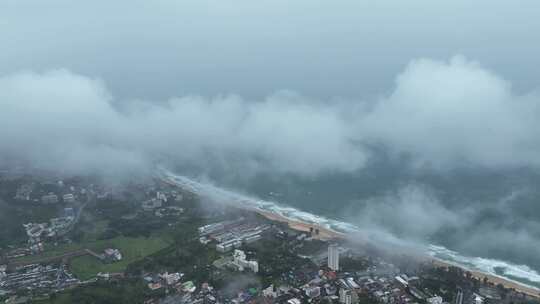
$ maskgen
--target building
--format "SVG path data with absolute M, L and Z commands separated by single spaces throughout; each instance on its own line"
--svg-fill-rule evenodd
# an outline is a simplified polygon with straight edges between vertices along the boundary
M 263 296 L 269 298 L 275 298 L 278 296 L 277 289 L 272 283 L 268 288 L 262 290 Z
M 73 194 L 69 193 L 64 195 L 63 196 L 63 201 L 66 203 L 74 203 L 75 201 L 75 196 Z
M 345 304 L 352 304 L 352 295 L 351 290 L 343 288 L 341 288 L 339 292 L 339 302 Z
M 196 287 L 192 281 L 188 281 L 181 284 L 181 290 L 184 292 L 193 293 L 196 289 Z
M 395 276 L 395 279 L 404 287 L 408 287 L 409 284 L 408 283 L 403 277 L 399 276 Z
M 53 193 L 49 193 L 49 194 L 42 196 L 41 199 L 42 203 L 47 204 L 59 203 L 58 202 L 58 197 L 57 195 Z
M 251 270 L 252 272 L 257 273 L 259 269 L 258 262 L 253 260 L 247 260 L 246 257 L 245 253 L 241 250 L 236 249 L 234 252 L 233 257 L 233 264 L 237 266 L 239 270 L 240 271 L 244 271 L 246 268 Z
M 305 294 L 310 298 L 315 298 L 320 296 L 321 294 L 321 288 L 318 286 L 310 286 L 305 289 Z
M 121 252 L 118 249 L 108 248 L 104 250 L 104 256 L 105 260 L 109 261 L 114 262 L 122 260 L 122 256 Z
M 163 201 L 163 202 L 167 202 L 167 196 L 165 195 L 166 194 L 158 191 L 157 191 L 156 195 L 156 199 Z
M 426 299 L 426 302 L 430 304 L 442 304 L 443 302 L 443 301 L 442 297 L 438 296 L 436 296 Z
M 181 273 L 175 272 L 177 273 L 170 273 L 166 272 L 158 275 L 163 280 L 164 280 L 167 285 L 173 285 L 179 282 L 183 276 L 183 274 Z
M 143 210 L 146 211 L 152 211 L 157 208 L 161 208 L 162 206 L 162 201 L 154 198 L 143 202 L 142 205 Z
M 242 244 L 243 243 L 239 240 L 237 239 L 234 239 L 227 241 L 216 245 L 216 250 L 219 252 L 223 252 L 221 253 L 227 252 L 235 248 L 239 248 Z
M 352 277 L 350 277 L 346 279 L 347 284 L 353 289 L 357 289 L 361 287 L 356 283 Z
M 206 235 L 220 231 L 224 229 L 225 227 L 226 226 L 222 223 L 215 223 L 213 224 L 209 224 L 198 228 L 199 234 L 202 235 Z
M 335 271 L 339 270 L 339 250 L 337 244 L 330 244 L 328 248 L 328 268 Z
M 244 239 L 244 242 L 247 244 L 252 243 L 261 239 L 262 238 L 260 234 L 255 234 L 257 235 L 250 236 Z

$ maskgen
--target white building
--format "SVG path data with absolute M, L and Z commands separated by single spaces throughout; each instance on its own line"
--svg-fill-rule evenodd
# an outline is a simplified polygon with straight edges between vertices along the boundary
M 104 257 L 109 260 L 112 261 L 119 261 L 123 258 L 121 253 L 118 249 L 108 248 L 104 250 Z
M 183 276 L 183 274 L 181 273 L 175 272 L 177 273 L 170 273 L 170 274 L 167 272 L 160 274 L 159 277 L 163 279 L 166 283 L 168 285 L 173 285 L 179 282 Z
M 484 302 L 484 298 L 481 296 L 475 293 L 473 295 L 473 303 L 476 304 L 483 304 Z
M 339 252 L 337 244 L 331 244 L 328 248 L 328 268 L 329 268 L 335 271 L 339 270 Z
M 0 279 L 1 279 L 7 276 L 6 274 L 7 266 L 8 265 L 0 265 Z M 272 286 L 273 288 L 273 285 Z
M 158 191 L 157 191 L 156 195 L 156 199 L 163 201 L 163 202 L 167 202 L 167 196 L 165 195 L 166 194 Z
M 431 298 L 426 299 L 427 303 L 432 304 L 442 304 L 443 302 L 443 301 L 442 297 L 438 296 L 435 296 Z
M 264 297 L 272 298 L 276 298 L 278 295 L 277 291 L 274 285 L 272 283 L 270 286 L 262 291 Z
M 321 290 L 319 286 L 310 286 L 305 289 L 305 293 L 309 298 L 313 298 L 318 297 L 321 295 Z
M 72 193 L 68 193 L 68 194 L 63 195 L 63 197 L 62 197 L 64 202 L 67 203 L 73 203 L 75 202 L 75 198 L 73 194 Z
M 48 193 L 50 194 L 44 195 L 41 198 L 42 203 L 47 204 L 59 203 L 58 202 L 58 197 L 57 195 L 53 193 Z
M 154 198 L 143 202 L 142 205 L 143 210 L 147 211 L 151 211 L 157 208 L 161 208 L 162 206 L 162 201 Z
M 301 301 L 300 300 L 296 298 L 291 298 L 293 299 L 290 299 L 286 302 L 289 304 L 301 304 Z
M 361 287 L 356 283 L 352 277 L 350 277 L 346 279 L 347 284 L 353 289 L 357 289 Z
M 259 269 L 257 261 L 250 260 L 252 261 L 247 260 L 246 257 L 245 253 L 241 250 L 236 249 L 234 252 L 233 257 L 233 263 L 237 266 L 240 271 L 244 271 L 246 268 L 251 270 L 252 272 L 257 273 Z
M 339 302 L 345 304 L 352 304 L 352 295 L 351 290 L 343 288 L 341 288 L 339 292 Z

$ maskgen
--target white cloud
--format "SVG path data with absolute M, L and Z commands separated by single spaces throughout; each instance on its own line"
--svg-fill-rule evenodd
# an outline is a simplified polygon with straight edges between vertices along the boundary
M 164 102 L 125 102 L 121 112 L 113 106 L 114 98 L 101 81 L 62 70 L 56 70 L 43 73 L 25 72 L 0 77 L 0 134 L 2 141 L 0 153 L 32 161 L 41 166 L 77 169 L 106 167 L 111 170 L 142 167 L 157 159 L 166 158 L 200 167 L 221 167 L 237 174 L 245 174 L 258 171 L 315 175 L 328 171 L 350 172 L 362 168 L 372 156 L 368 144 L 384 144 L 392 153 L 408 153 L 421 164 L 444 168 L 466 165 L 493 167 L 538 165 L 540 152 L 539 113 L 537 95 L 519 96 L 514 94 L 509 83 L 481 66 L 462 57 L 454 57 L 448 62 L 423 59 L 413 61 L 397 78 L 395 90 L 387 96 L 371 103 L 335 102 L 322 102 L 284 91 L 256 101 L 232 95 L 212 97 L 186 96 L 170 99 Z M 373 106 L 367 111 L 367 103 Z
M 291 172 L 299 174 L 314 174 L 328 170 L 348 171 L 359 168 L 365 159 L 364 152 L 353 147 L 350 140 L 350 129 L 332 106 L 312 103 L 292 94 L 283 93 L 270 96 L 264 100 L 251 102 L 236 96 L 209 98 L 190 96 L 171 99 L 162 106 L 148 104 L 130 107 L 125 112 L 119 112 L 111 105 L 112 97 L 101 82 L 63 70 L 57 70 L 41 74 L 26 72 L 0 78 L 0 122 L 2 143 L 1 153 L 19 156 L 38 165 L 51 168 L 94 169 L 100 168 L 113 169 L 142 166 L 156 159 L 166 157 L 204 167 L 224 165 L 233 166 L 237 169 L 252 169 L 276 172 Z
M 368 231 L 372 230 L 385 232 L 390 234 L 409 239 L 423 240 L 437 232 L 442 228 L 456 225 L 459 221 L 458 215 L 444 207 L 437 197 L 426 188 L 418 185 L 408 185 L 393 192 L 355 204 L 356 210 L 349 213 L 355 215 L 354 221 L 360 225 Z
M 481 67 L 478 63 L 466 60 L 463 56 L 457 56 L 446 62 L 424 59 L 412 61 L 403 73 L 398 76 L 395 89 L 389 97 L 379 101 L 366 119 L 360 122 L 363 129 L 372 141 L 385 143 L 391 150 L 410 153 L 417 157 L 420 161 L 438 167 L 451 167 L 461 164 L 487 166 L 485 167 L 504 166 L 537 165 L 539 161 L 540 143 L 539 131 L 540 103 L 537 96 L 520 96 L 513 93 L 509 83 L 494 73 Z

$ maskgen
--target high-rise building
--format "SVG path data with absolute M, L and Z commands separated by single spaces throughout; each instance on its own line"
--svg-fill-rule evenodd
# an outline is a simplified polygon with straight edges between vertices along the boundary
M 343 304 L 352 304 L 352 295 L 351 290 L 346 289 L 342 288 L 339 292 L 339 302 Z
M 328 268 L 329 268 L 335 271 L 339 270 L 339 256 L 338 245 L 336 244 L 330 244 L 328 248 Z

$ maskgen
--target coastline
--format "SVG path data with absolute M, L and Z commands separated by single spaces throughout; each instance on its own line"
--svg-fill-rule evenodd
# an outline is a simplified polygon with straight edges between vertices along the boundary
M 519 292 L 526 294 L 537 299 L 540 299 L 540 290 L 533 287 L 526 286 L 520 283 L 513 281 L 491 274 L 485 273 L 480 271 L 474 270 L 469 269 L 460 265 L 457 265 L 437 258 L 429 257 L 431 259 L 431 263 L 438 266 L 447 267 L 457 267 L 470 272 L 475 279 L 482 280 L 487 277 L 488 281 L 496 285 L 501 284 L 507 288 L 514 289 Z
M 510 288 L 540 300 L 540 290 L 533 287 L 526 286 L 522 284 L 491 274 L 469 269 L 468 268 L 426 255 L 420 258 L 425 261 L 434 265 L 444 267 L 457 267 L 465 271 L 469 271 L 473 277 L 479 280 L 483 280 L 485 276 L 488 280 L 488 281 L 496 285 L 501 284 L 506 288 Z M 324 227 L 314 223 L 309 223 L 290 219 L 278 214 L 256 208 L 240 208 L 250 210 L 270 220 L 288 224 L 291 229 L 304 232 L 309 232 L 312 227 L 320 230 L 319 235 L 314 235 L 313 237 L 320 240 L 329 241 L 333 239 L 347 239 L 347 234 L 335 231 L 326 227 Z
M 262 209 L 256 206 L 250 206 L 240 203 L 235 203 L 225 200 L 223 203 L 238 209 L 254 212 L 272 221 L 287 223 L 288 227 L 294 230 L 305 232 L 309 232 L 310 228 L 319 229 L 319 234 L 312 237 L 321 240 L 328 241 L 340 239 L 343 240 L 348 238 L 348 234 L 336 231 L 332 229 L 316 223 L 312 223 L 296 219 L 292 219 L 280 214 L 270 211 Z M 418 257 L 424 261 L 436 265 L 446 267 L 457 267 L 465 271 L 469 271 L 474 277 L 481 280 L 486 276 L 489 282 L 496 284 L 502 284 L 504 287 L 512 289 L 540 300 L 540 289 L 539 289 L 492 274 L 476 270 L 469 269 L 461 265 L 454 264 L 450 262 L 435 258 L 426 254 Z M 175 180 L 169 180 L 170 176 L 159 179 L 168 184 L 192 192 L 197 195 L 201 195 L 198 188 L 203 185 L 188 179 L 184 180 L 190 182 L 186 184 L 179 183 Z
M 316 224 L 312 224 L 296 220 L 289 219 L 281 215 L 267 211 L 262 210 L 255 208 L 251 209 L 248 209 L 272 221 L 278 222 L 285 223 L 292 229 L 298 231 L 305 232 L 309 232 L 310 228 L 319 229 L 319 235 L 312 235 L 313 238 L 322 240 L 327 241 L 334 239 L 346 239 L 346 234 L 338 232 L 322 226 Z

